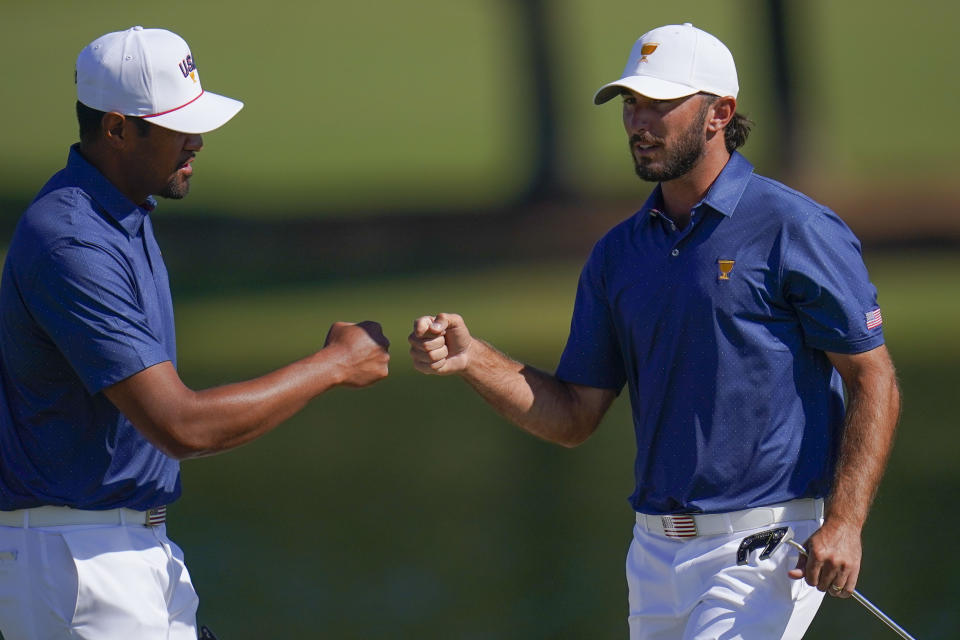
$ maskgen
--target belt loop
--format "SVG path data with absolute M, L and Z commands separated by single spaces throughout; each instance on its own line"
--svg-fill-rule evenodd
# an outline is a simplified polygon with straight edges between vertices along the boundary
M 24 529 L 28 529 L 29 527 L 29 519 L 30 509 L 25 509 L 23 513 L 23 525 L 22 525 Z
M 126 516 L 125 511 L 123 508 L 119 508 L 121 509 L 118 509 L 119 513 L 119 518 L 121 527 L 126 525 Z
M 817 498 L 814 500 L 815 506 L 815 519 L 822 520 L 824 516 L 824 498 Z

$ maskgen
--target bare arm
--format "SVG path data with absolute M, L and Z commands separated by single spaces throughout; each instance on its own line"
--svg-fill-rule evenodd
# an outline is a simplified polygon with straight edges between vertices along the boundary
M 417 319 L 409 339 L 415 369 L 427 374 L 443 375 L 458 374 L 465 380 L 501 415 L 530 433 L 545 440 L 570 447 L 580 444 L 594 432 L 616 395 L 615 391 L 567 383 L 550 374 L 511 359 L 488 344 L 471 336 L 461 317 L 455 314 L 439 314 L 435 317 L 424 316 Z
M 900 395 L 892 362 L 885 345 L 867 352 L 851 355 L 828 353 L 828 357 L 843 379 L 847 392 L 848 404 L 838 461 L 832 488 L 826 504 L 824 525 L 806 542 L 809 557 L 790 573 L 795 578 L 805 577 L 808 583 L 832 594 L 847 598 L 855 588 L 860 569 L 862 551 L 861 534 L 891 451 L 900 409 Z M 835 585 L 843 590 L 830 589 Z
M 170 361 L 154 365 L 104 390 L 106 395 L 152 443 L 172 457 L 180 459 L 208 455 L 236 447 L 263 435 L 302 409 L 310 399 L 337 385 L 360 387 L 374 383 L 387 375 L 388 343 L 376 323 L 367 322 L 359 324 L 335 323 L 328 334 L 325 347 L 316 353 L 255 379 L 194 392 L 185 386 Z

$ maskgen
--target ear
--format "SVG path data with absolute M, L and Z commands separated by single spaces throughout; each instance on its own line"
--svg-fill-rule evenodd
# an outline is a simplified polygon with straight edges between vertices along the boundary
M 103 115 L 101 122 L 101 134 L 104 140 L 109 146 L 117 148 L 122 148 L 130 132 L 127 129 L 129 125 L 125 116 L 117 112 L 108 112 Z
M 736 111 L 736 99 L 730 96 L 724 96 L 715 100 L 711 106 L 711 112 L 707 122 L 707 130 L 715 133 L 723 130 L 732 119 Z

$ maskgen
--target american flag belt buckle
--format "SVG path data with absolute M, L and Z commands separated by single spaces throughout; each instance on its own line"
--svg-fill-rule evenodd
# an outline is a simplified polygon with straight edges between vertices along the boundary
M 145 513 L 145 526 L 150 527 L 159 526 L 165 522 L 167 509 L 166 505 L 161 506 L 148 509 Z
M 694 517 L 688 514 L 681 514 L 679 515 L 667 515 L 661 516 L 664 534 L 666 537 L 680 539 L 697 537 L 698 533 L 696 523 Z

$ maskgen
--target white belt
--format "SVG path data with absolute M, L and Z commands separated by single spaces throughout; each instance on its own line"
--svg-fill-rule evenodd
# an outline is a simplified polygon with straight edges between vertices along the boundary
M 34 508 L 10 511 L 0 511 L 0 526 L 34 528 L 89 524 L 158 526 L 166 521 L 166 505 L 144 511 L 122 508 L 107 510 L 83 510 L 60 506 L 42 506 Z
M 782 522 L 818 519 L 823 518 L 823 499 L 800 499 L 777 504 L 731 512 L 711 514 L 693 514 L 651 515 L 640 513 L 636 514 L 637 525 L 651 533 L 674 539 L 689 539 L 698 537 L 733 533 L 768 526 Z

